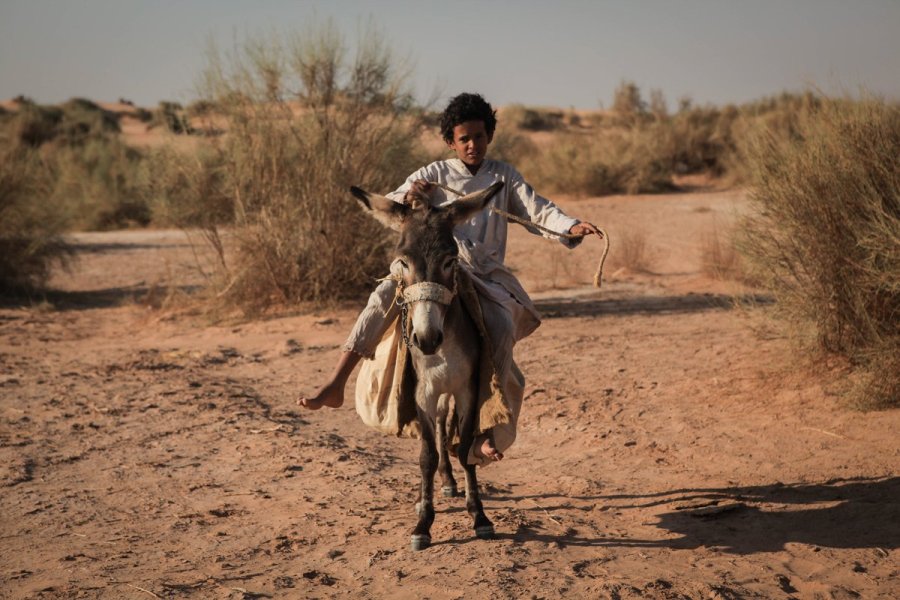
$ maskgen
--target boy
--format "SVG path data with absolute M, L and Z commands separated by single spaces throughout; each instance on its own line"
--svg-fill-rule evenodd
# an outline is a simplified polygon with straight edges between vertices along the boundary
M 451 100 L 441 117 L 441 135 L 456 158 L 435 162 L 414 172 L 402 186 L 387 196 L 398 202 L 420 201 L 440 206 L 451 203 L 457 198 L 427 182 L 437 182 L 464 193 L 479 191 L 500 180 L 506 183 L 492 200 L 493 206 L 552 230 L 578 235 L 601 234 L 594 225 L 567 216 L 550 201 L 536 194 L 512 166 L 486 158 L 487 147 L 491 143 L 496 125 L 495 110 L 478 94 L 462 93 Z M 540 325 L 540 318 L 528 295 L 504 264 L 508 224 L 506 219 L 486 209 L 469 221 L 456 227 L 454 233 L 459 249 L 459 264 L 469 270 L 480 297 L 485 323 L 489 332 L 501 381 L 506 381 L 515 369 L 511 358 L 514 344 L 534 331 Z M 353 369 L 362 358 L 371 358 L 379 341 L 396 318 L 398 311 L 395 302 L 396 280 L 384 280 L 373 292 L 343 348 L 343 352 L 329 381 L 311 398 L 300 397 L 298 404 L 314 411 L 324 406 L 336 408 L 343 404 L 345 386 Z M 473 450 L 475 463 L 481 464 L 502 459 L 502 453 L 515 439 L 515 425 L 513 421 L 510 431 L 489 431 L 476 438 Z M 521 380 L 518 391 L 509 401 L 516 420 L 521 403 Z M 580 241 L 561 238 L 561 242 L 569 248 L 575 247 Z

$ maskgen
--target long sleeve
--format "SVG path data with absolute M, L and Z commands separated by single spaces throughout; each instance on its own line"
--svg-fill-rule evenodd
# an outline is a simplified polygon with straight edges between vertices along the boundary
M 517 171 L 513 171 L 513 175 L 508 183 L 509 187 L 509 212 L 517 216 L 555 232 L 566 233 L 580 221 L 567 215 L 551 201 L 538 194 L 534 190 Z M 567 247 L 574 248 L 582 241 L 578 238 L 566 238 L 553 236 L 535 228 L 526 227 L 531 232 L 549 239 L 557 239 Z

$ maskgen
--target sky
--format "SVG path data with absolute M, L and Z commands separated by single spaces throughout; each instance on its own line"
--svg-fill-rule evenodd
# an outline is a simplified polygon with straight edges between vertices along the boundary
M 345 38 L 351 54 L 360 31 L 371 21 L 411 70 L 411 85 L 418 101 L 440 104 L 461 91 L 481 92 L 491 103 L 588 109 L 611 105 L 614 89 L 624 80 L 636 82 L 647 98 L 651 89 L 660 89 L 672 107 L 686 95 L 699 104 L 741 103 L 786 91 L 820 90 L 829 94 L 857 93 L 861 88 L 889 99 L 900 100 L 900 0 L 634 0 L 628 1 L 512 0 L 386 0 L 365 2 L 353 0 L 0 0 L 0 100 L 23 94 L 41 103 L 56 103 L 78 96 L 106 102 L 126 97 L 141 106 L 155 106 L 161 99 L 186 103 L 197 98 L 196 83 L 206 64 L 210 40 L 224 49 L 250 36 L 303 31 L 311 24 L 331 19 Z

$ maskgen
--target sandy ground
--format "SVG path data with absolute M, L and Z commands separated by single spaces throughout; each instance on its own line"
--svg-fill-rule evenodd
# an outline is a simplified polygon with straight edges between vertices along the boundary
M 842 407 L 839 366 L 798 366 L 786 337 L 765 319 L 766 297 L 702 274 L 700 252 L 714 232 L 724 232 L 745 203 L 738 191 L 560 202 L 570 212 L 608 227 L 614 243 L 604 290 L 588 287 L 600 245 L 593 239 L 573 253 L 516 229 L 508 259 L 547 316 L 542 327 L 515 350 L 528 382 L 519 439 L 503 462 L 480 471 L 486 509 L 498 532 L 496 541 L 475 540 L 462 498 L 438 498 L 432 548 L 414 554 L 408 547 L 418 475 L 418 442 L 385 437 L 363 426 L 349 401 L 341 409 L 306 412 L 293 405 L 297 393 L 312 391 L 330 370 L 360 304 L 324 312 L 219 326 L 155 311 L 144 302 L 164 285 L 196 285 L 192 253 L 179 232 L 128 232 L 80 235 L 77 268 L 54 277 L 53 307 L 0 307 L 0 597 L 7 598 L 643 598 L 895 598 L 900 596 L 900 411 L 859 413 Z M 645 271 L 627 269 L 615 240 L 646 241 Z M 753 296 L 755 308 L 733 308 L 735 296 Z

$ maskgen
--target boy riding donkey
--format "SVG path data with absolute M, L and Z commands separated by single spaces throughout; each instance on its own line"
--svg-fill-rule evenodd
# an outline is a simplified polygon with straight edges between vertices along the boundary
M 482 190 L 497 182 L 505 184 L 490 202 L 492 206 L 548 230 L 580 236 L 592 234 L 603 236 L 595 225 L 569 217 L 550 201 L 537 194 L 512 165 L 486 158 L 487 147 L 491 143 L 496 125 L 495 111 L 480 95 L 464 93 L 453 98 L 441 116 L 441 135 L 456 157 L 435 162 L 414 172 L 402 186 L 387 197 L 402 204 L 419 202 L 442 207 L 458 199 L 447 189 L 467 194 Z M 512 360 L 514 344 L 534 331 L 540 324 L 539 314 L 519 282 L 504 265 L 508 225 L 507 219 L 495 213 L 488 207 L 469 220 L 456 226 L 453 232 L 459 251 L 459 265 L 467 271 L 477 292 L 485 327 L 489 337 L 494 369 L 503 387 L 511 416 L 510 422 L 478 433 L 469 456 L 469 463 L 483 465 L 503 458 L 503 452 L 514 442 L 516 422 L 522 403 L 524 380 Z M 343 404 L 345 386 L 352 371 L 362 358 L 372 358 L 380 341 L 395 322 L 400 311 L 396 303 L 397 279 L 409 267 L 397 259 L 391 266 L 392 278 L 383 280 L 374 291 L 352 330 L 331 379 L 312 398 L 300 397 L 298 404 L 314 411 L 324 406 L 336 408 Z M 582 238 L 559 238 L 568 248 L 574 248 Z

